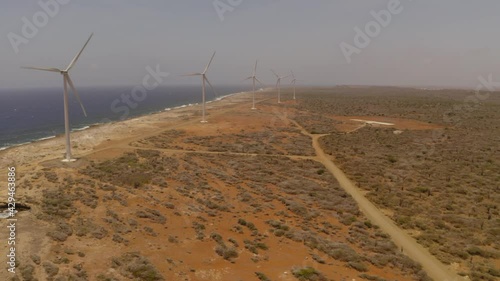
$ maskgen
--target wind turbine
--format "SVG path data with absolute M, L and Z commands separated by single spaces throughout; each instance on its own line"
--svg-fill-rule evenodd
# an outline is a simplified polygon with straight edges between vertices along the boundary
M 63 77 L 64 89 L 64 110 L 65 126 L 66 148 L 66 153 L 65 158 L 62 162 L 72 162 L 77 160 L 72 158 L 71 150 L 70 137 L 69 113 L 68 98 L 68 84 L 80 105 L 85 116 L 87 117 L 87 114 L 85 108 L 82 103 L 79 95 L 69 75 L 69 71 L 74 67 L 77 61 L 91 39 L 94 33 L 92 33 L 79 53 L 75 56 L 66 69 L 51 68 L 31 67 L 21 67 L 27 69 L 38 70 L 43 71 L 56 72 L 60 73 Z
M 254 70 L 253 75 L 249 77 L 246 79 L 244 80 L 248 80 L 252 79 L 253 81 L 253 105 L 251 109 L 253 110 L 257 109 L 255 107 L 255 89 L 256 81 L 263 85 L 263 83 L 257 78 L 256 77 L 256 72 L 258 60 L 256 60 Z
M 296 79 L 294 74 L 292 70 L 291 72 L 292 78 L 291 84 L 293 85 L 293 100 L 296 100 L 296 85 L 297 79 Z
M 281 80 L 284 79 L 288 78 L 291 75 L 285 76 L 279 76 L 275 71 L 271 70 L 276 77 L 277 77 L 277 81 L 276 86 L 278 90 L 278 103 L 281 103 L 280 92 Z
M 206 76 L 206 72 L 207 72 L 213 60 L 216 53 L 215 51 L 205 69 L 202 73 L 196 73 L 184 75 L 182 76 L 201 76 L 202 78 L 202 119 L 201 123 L 207 123 L 205 116 L 206 108 L 206 99 L 205 95 L 206 91 L 205 89 L 206 85 L 205 83 L 208 83 L 211 88 L 214 92 L 215 94 L 215 90 L 209 81 Z

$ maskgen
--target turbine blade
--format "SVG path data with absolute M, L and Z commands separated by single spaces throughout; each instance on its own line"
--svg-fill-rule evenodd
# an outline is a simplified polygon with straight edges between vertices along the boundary
M 21 67 L 22 69 L 39 70 L 44 71 L 57 72 L 61 72 L 61 70 L 56 68 L 49 68 L 33 67 L 23 67 L 25 66 Z
M 92 33 L 81 50 L 80 51 L 73 59 L 67 68 L 66 71 L 69 71 L 76 63 L 82 53 L 93 36 L 93 33 Z
M 276 72 L 271 69 L 272 72 L 278 79 L 279 77 L 278 73 L 277 75 Z
M 259 80 L 259 79 L 255 77 L 255 80 L 259 83 L 264 87 L 266 86 Z
M 292 70 L 291 69 L 291 74 L 293 78 L 294 80 L 295 78 L 295 76 Z
M 258 61 L 259 60 L 256 60 L 254 70 L 253 76 L 257 75 L 256 74 L 257 67 Z
M 209 85 L 213 92 L 215 97 L 217 97 L 217 93 L 212 85 L 209 80 L 205 77 L 204 78 L 205 80 Z
M 85 116 L 86 117 L 87 117 L 87 113 L 78 93 L 69 75 L 67 74 L 65 74 L 65 76 L 69 85 L 81 107 L 83 112 Z
M 189 74 L 181 75 L 182 76 L 200 76 L 204 74 L 201 73 L 193 73 Z
M 251 76 L 243 80 L 244 81 L 249 80 L 254 78 L 254 76 Z
M 285 76 L 280 78 L 283 79 L 285 79 L 291 76 L 289 75 Z
M 215 56 L 216 53 L 215 50 L 211 58 L 204 71 L 203 74 L 205 74 L 208 70 Z

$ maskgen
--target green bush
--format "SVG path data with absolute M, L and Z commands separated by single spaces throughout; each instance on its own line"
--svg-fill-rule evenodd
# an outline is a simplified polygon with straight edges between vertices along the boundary
M 292 274 L 301 281 L 328 281 L 324 276 L 315 269 L 311 267 L 304 267 L 306 268 L 301 268 L 293 270 Z
M 260 281 L 272 281 L 263 273 L 259 272 L 255 272 L 256 276 L 258 277 Z

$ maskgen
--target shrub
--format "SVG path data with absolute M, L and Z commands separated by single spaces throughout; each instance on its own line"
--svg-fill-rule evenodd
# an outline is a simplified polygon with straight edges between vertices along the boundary
M 272 281 L 263 273 L 259 272 L 255 272 L 256 276 L 258 277 L 260 281 Z
M 236 249 L 233 247 L 228 247 L 224 245 L 218 245 L 216 248 L 216 253 L 220 256 L 224 258 L 226 260 L 231 260 L 238 257 L 238 253 Z
M 124 253 L 121 257 L 112 259 L 112 263 L 111 267 L 119 270 L 121 275 L 127 278 L 136 278 L 140 280 L 149 281 L 161 281 L 165 280 L 164 278 L 158 271 L 149 261 L 149 260 L 139 255 L 139 253 L 134 252 L 130 253 Z
M 62 189 L 64 188 L 60 188 L 56 190 L 43 190 L 42 207 L 42 218 L 48 220 L 55 220 L 61 218 L 70 219 L 77 209 L 73 207 L 73 196 L 67 193 L 69 191 Z
M 51 277 L 55 276 L 59 272 L 59 268 L 57 266 L 50 262 L 46 261 L 47 262 L 43 262 L 42 265 L 43 266 L 46 273 L 49 277 Z
M 364 264 L 360 262 L 352 261 L 348 263 L 349 266 L 357 270 L 357 271 L 364 272 L 368 271 L 368 267 Z
M 159 211 L 147 208 L 143 211 L 144 210 L 140 210 L 136 212 L 136 216 L 140 218 L 148 218 L 155 223 L 164 224 L 166 223 L 166 219 Z
M 364 274 L 360 274 L 359 277 L 367 280 L 374 281 L 386 281 L 386 280 L 380 277 L 376 276 L 374 276 L 363 273 Z
M 468 254 L 475 256 L 480 256 L 485 258 L 489 258 L 494 256 L 493 254 L 476 246 L 471 246 L 473 247 L 470 247 L 466 250 Z
M 27 265 L 20 268 L 21 274 L 24 280 L 34 280 L 33 274 L 34 272 L 34 266 L 30 264 Z
M 326 278 L 315 269 L 311 267 L 304 267 L 306 268 L 301 268 L 293 270 L 292 269 L 292 274 L 301 281 L 328 281 Z
M 52 238 L 53 240 L 57 241 L 62 242 L 66 241 L 67 237 L 72 235 L 73 234 L 73 230 L 71 226 L 65 222 L 61 221 L 56 225 L 56 229 L 48 233 L 48 236 Z

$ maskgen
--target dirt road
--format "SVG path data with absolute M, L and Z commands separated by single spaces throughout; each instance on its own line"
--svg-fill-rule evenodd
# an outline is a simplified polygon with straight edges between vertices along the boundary
M 319 143 L 319 139 L 323 135 L 310 135 L 313 139 L 313 145 L 317 155 L 317 160 L 323 164 L 335 177 L 338 181 L 343 189 L 352 196 L 357 203 L 360 209 L 371 222 L 379 226 L 381 230 L 390 235 L 394 243 L 400 248 L 402 248 L 404 253 L 413 260 L 421 264 L 423 268 L 430 277 L 437 281 L 456 281 L 465 279 L 452 272 L 426 249 L 416 242 L 417 241 L 402 230 L 389 218 L 385 215 L 372 203 L 364 196 L 361 192 L 349 179 L 330 159 L 323 151 Z
M 404 254 L 413 260 L 421 264 L 424 270 L 430 277 L 436 281 L 457 281 L 466 279 L 452 272 L 426 249 L 416 242 L 417 241 L 401 229 L 387 216 L 362 194 L 361 190 L 335 165 L 328 155 L 326 155 L 319 143 L 319 139 L 325 135 L 310 134 L 299 124 L 293 120 L 290 121 L 301 129 L 302 134 L 308 135 L 312 138 L 313 146 L 316 152 L 316 160 L 322 163 L 334 176 L 338 181 L 340 185 L 346 192 L 352 196 L 365 216 L 374 224 L 380 227 L 382 231 L 391 236 L 392 241 L 400 248 L 403 249 Z

